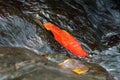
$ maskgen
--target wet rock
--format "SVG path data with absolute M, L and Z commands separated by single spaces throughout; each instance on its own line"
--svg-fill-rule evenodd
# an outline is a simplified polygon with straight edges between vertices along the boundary
M 40 60 L 40 57 L 38 56 L 33 52 L 29 50 L 22 48 L 5 47 L 0 47 L 0 79 L 3 79 L 4 80 L 5 77 L 5 79 L 14 78 L 16 73 L 21 74 L 20 70 L 21 71 L 23 70 L 23 71 L 22 75 L 25 71 L 24 70 L 25 68 L 26 71 L 33 67 L 34 67 L 33 63 L 34 65 L 35 61 Z M 28 66 L 28 67 L 26 70 L 25 67 Z M 13 74 L 13 78 L 12 76 Z
M 89 72 L 85 74 L 81 75 L 76 75 L 76 74 L 66 70 L 62 69 L 60 69 L 56 66 L 50 66 L 46 65 L 46 67 L 44 66 L 43 68 L 43 66 L 36 69 L 36 70 L 22 76 L 18 78 L 14 79 L 15 80 L 41 80 L 39 79 L 44 80 L 66 80 L 64 79 L 71 80 L 115 80 L 111 78 L 110 77 L 106 71 L 101 67 L 99 66 L 94 66 L 99 68 L 94 68 L 96 69 L 92 70 Z M 99 70 L 103 70 L 99 72 L 98 73 Z
M 0 79 L 3 80 L 64 80 L 66 79 L 71 80 L 75 79 L 76 80 L 113 80 L 106 70 L 100 66 L 96 64 L 86 64 L 90 69 L 87 73 L 79 75 L 67 69 L 64 69 L 58 66 L 58 63 L 54 62 L 53 62 L 49 60 L 44 57 L 42 57 L 31 51 L 27 49 L 21 48 L 5 47 L 0 47 Z M 64 56 L 63 59 L 65 59 Z
M 102 40 L 104 44 L 109 46 L 110 47 L 114 45 L 115 45 L 119 44 L 120 40 L 120 32 L 119 34 L 115 33 L 107 33 L 105 37 L 103 37 L 103 40 Z
M 84 75 L 84 77 L 90 78 L 86 80 L 114 80 L 112 76 L 110 75 L 109 74 L 103 67 L 95 63 L 88 63 L 82 60 L 80 60 L 78 61 L 77 62 L 81 63 L 89 68 L 89 70 L 86 74 L 85 72 L 85 75 L 83 73 L 82 77 Z M 50 61 L 57 62 L 59 64 L 61 62 L 62 62 L 67 59 L 71 59 L 70 58 L 65 56 L 66 55 L 58 54 L 49 54 L 49 56 L 47 57 Z M 59 56 L 61 57 L 58 57 Z M 81 78 L 81 80 L 82 80 L 82 79 Z M 84 80 L 84 79 L 83 78 L 83 80 Z
M 53 0 L 52 2 L 48 0 L 32 1 L 31 0 L 27 1 L 22 1 L 18 0 L 20 1 L 6 1 L 6 3 L 7 3 L 14 6 L 16 8 L 17 8 L 24 14 L 31 17 L 32 19 L 37 17 L 37 18 L 41 20 L 41 22 L 45 23 L 46 22 L 51 22 L 57 25 L 61 28 L 66 30 L 76 37 L 76 38 L 82 42 L 87 44 L 92 49 L 101 49 L 102 45 L 100 42 L 99 34 L 97 30 L 96 32 L 96 29 L 92 28 L 92 25 L 95 25 L 91 23 L 88 19 L 84 10 L 82 6 L 76 3 L 75 1 L 71 0 L 69 4 L 69 2 L 68 0 L 66 1 Z M 49 36 L 48 40 L 50 43 L 51 44 L 50 47 L 54 50 L 58 52 L 62 51 L 66 52 L 62 49 L 60 49 L 61 46 L 56 43 L 50 33 L 49 32 L 48 38 Z M 71 12 L 71 11 L 73 11 L 72 15 Z M 87 48 L 88 49 L 86 45 L 85 48 Z

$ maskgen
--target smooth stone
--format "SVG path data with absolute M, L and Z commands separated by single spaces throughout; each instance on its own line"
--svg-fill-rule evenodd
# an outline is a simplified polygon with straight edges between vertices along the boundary
M 49 60 L 44 57 L 42 57 L 39 55 L 38 55 L 32 51 L 29 50 L 24 48 L 5 47 L 0 47 L 0 80 L 67 80 L 65 79 L 70 80 L 114 80 L 108 73 L 104 68 L 97 64 L 85 63 L 89 68 L 90 70 L 84 74 L 79 75 L 69 70 L 59 67 L 57 62 L 54 62 Z M 63 59 L 65 59 L 64 56 Z

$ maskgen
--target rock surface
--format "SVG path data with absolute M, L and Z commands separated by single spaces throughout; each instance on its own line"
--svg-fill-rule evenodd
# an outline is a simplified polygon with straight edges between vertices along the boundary
M 90 69 L 87 73 L 79 75 L 74 73 L 71 71 L 66 69 L 60 68 L 56 62 L 53 62 L 44 57 L 39 56 L 41 55 L 37 55 L 34 52 L 24 48 L 5 47 L 0 47 L 0 80 L 114 80 L 108 73 L 105 69 L 98 65 L 97 64 L 85 63 Z

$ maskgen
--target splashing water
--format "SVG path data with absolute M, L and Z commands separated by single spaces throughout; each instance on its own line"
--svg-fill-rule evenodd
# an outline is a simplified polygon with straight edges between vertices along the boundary
M 108 72 L 112 75 L 113 75 L 113 77 L 117 80 L 119 80 L 120 78 L 119 74 L 120 76 L 120 66 L 119 68 L 120 64 L 120 44 L 116 45 L 118 46 L 114 46 L 105 50 L 102 51 L 102 52 L 95 50 L 94 52 L 98 55 L 94 57 L 93 60 L 95 63 L 98 63 L 106 69 L 107 69 Z

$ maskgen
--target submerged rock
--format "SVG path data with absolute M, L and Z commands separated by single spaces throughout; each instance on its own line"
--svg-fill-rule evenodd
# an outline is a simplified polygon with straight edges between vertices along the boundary
M 67 80 L 65 79 L 72 80 L 113 80 L 106 70 L 100 66 L 96 64 L 85 63 L 89 68 L 90 69 L 89 71 L 85 73 L 80 75 L 76 74 L 70 70 L 61 68 L 59 67 L 57 62 L 53 62 L 44 57 L 39 56 L 41 55 L 37 55 L 34 52 L 24 48 L 5 47 L 0 47 L 0 79 L 3 80 Z M 64 56 L 63 59 L 65 59 Z

